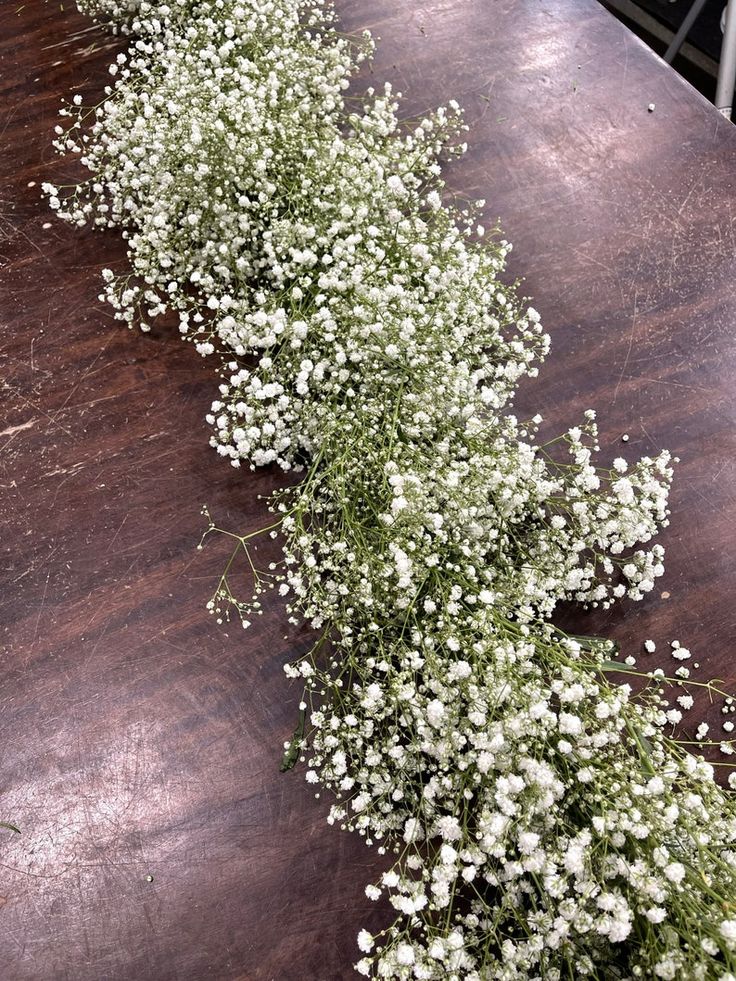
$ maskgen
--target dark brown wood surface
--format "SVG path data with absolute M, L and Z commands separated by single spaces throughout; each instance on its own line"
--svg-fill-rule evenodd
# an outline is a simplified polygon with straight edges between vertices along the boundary
M 325 826 L 326 801 L 314 799 L 299 773 L 279 774 L 280 745 L 293 729 L 298 693 L 283 679 L 282 665 L 301 645 L 274 602 L 248 633 L 216 624 L 204 609 L 228 550 L 223 541 L 197 551 L 204 501 L 222 525 L 243 532 L 260 525 L 274 474 L 237 473 L 213 456 L 204 419 L 213 393 L 211 366 L 164 329 L 146 337 L 115 325 L 97 300 L 100 267 L 121 262 L 123 251 L 115 236 L 76 231 L 52 220 L 40 198 L 40 182 L 65 178 L 49 144 L 61 96 L 100 94 L 114 43 L 65 4 L 6 0 L 0 6 L 0 252 L 0 382 L 0 550 L 0 817 L 19 823 L 24 834 L 0 836 L 0 977 L 5 981 L 197 981 L 201 978 L 306 981 L 350 978 L 356 930 L 384 916 L 362 893 L 380 862 L 360 841 Z M 736 130 L 592 0 L 339 0 L 346 28 L 370 27 L 382 38 L 373 74 L 398 84 L 410 113 L 455 98 L 468 110 L 470 153 L 450 171 L 451 187 L 484 198 L 516 247 L 510 272 L 522 277 L 552 336 L 553 351 L 540 379 L 519 394 L 519 409 L 543 412 L 551 427 L 568 426 L 589 405 L 600 411 L 605 454 L 631 456 L 667 446 L 680 455 L 664 580 L 647 600 L 573 622 L 621 639 L 637 654 L 645 636 L 659 641 L 659 652 L 643 663 L 674 668 L 665 645 L 674 636 L 695 650 L 699 677 L 717 675 L 736 685 L 733 653 L 736 522 Z M 709 708 L 701 696 L 684 729 L 690 733 Z M 709 713 L 720 732 L 719 706 Z

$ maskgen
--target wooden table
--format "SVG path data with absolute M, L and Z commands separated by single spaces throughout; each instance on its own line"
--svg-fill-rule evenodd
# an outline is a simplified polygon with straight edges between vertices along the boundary
M 96 299 L 101 265 L 121 263 L 123 252 L 116 237 L 76 231 L 51 220 L 38 192 L 41 181 L 64 179 L 49 145 L 60 96 L 99 94 L 114 44 L 66 5 L 4 2 L 0 48 L 2 155 L 2 413 L 0 427 L 2 506 L 0 816 L 20 824 L 24 834 L 0 837 L 0 974 L 5 981 L 196 981 L 200 978 L 315 981 L 350 978 L 358 926 L 382 923 L 386 914 L 362 895 L 379 862 L 361 842 L 325 826 L 326 802 L 314 799 L 299 773 L 279 774 L 280 745 L 293 728 L 297 695 L 280 670 L 301 644 L 275 603 L 247 634 L 216 625 L 204 609 L 226 555 L 222 541 L 197 552 L 204 501 L 223 525 L 243 532 L 260 524 L 274 475 L 238 473 L 218 462 L 207 444 L 206 412 L 213 393 L 212 367 L 165 330 L 146 337 L 117 326 Z M 574 623 L 618 638 L 638 652 L 645 636 L 661 644 L 646 664 L 670 663 L 665 643 L 674 636 L 697 651 L 701 677 L 719 675 L 734 685 L 736 450 L 736 130 L 592 0 L 340 0 L 345 27 L 371 27 L 382 39 L 373 73 L 403 89 L 409 113 L 455 98 L 468 109 L 471 152 L 449 172 L 452 188 L 485 198 L 516 247 L 511 266 L 542 313 L 554 347 L 539 383 L 525 385 L 517 404 L 565 428 L 589 405 L 600 409 L 605 455 L 645 453 L 666 445 L 681 456 L 667 545 L 668 574 L 648 600 Z M 689 733 L 707 712 L 704 698 L 686 721 Z

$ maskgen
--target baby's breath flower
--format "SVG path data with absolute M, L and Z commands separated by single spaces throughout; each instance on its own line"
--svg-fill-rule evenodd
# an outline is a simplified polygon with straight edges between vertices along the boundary
M 736 921 L 723 918 L 736 890 L 736 809 L 705 762 L 687 754 L 664 731 L 683 717 L 654 691 L 612 684 L 610 645 L 566 637 L 549 619 L 563 601 L 606 609 L 619 598 L 642 599 L 663 573 L 663 548 L 652 539 L 668 521 L 669 453 L 601 466 L 594 410 L 549 444 L 536 441 L 541 414 L 523 424 L 509 409 L 520 380 L 535 376 L 549 346 L 537 311 L 523 305 L 504 272 L 510 244 L 485 228 L 483 204 L 453 203 L 441 178 L 441 159 L 462 152 L 463 123 L 456 102 L 404 125 L 398 97 L 388 85 L 359 97 L 345 95 L 373 42 L 343 37 L 320 0 L 82 0 L 81 7 L 111 17 L 132 44 L 115 62 L 105 100 L 88 115 L 75 96 L 56 144 L 90 171 L 92 181 L 72 190 L 45 185 L 51 208 L 73 223 L 125 230 L 130 272 L 103 271 L 104 295 L 121 322 L 143 328 L 165 313 L 218 371 L 208 423 L 215 452 L 235 467 L 275 466 L 301 474 L 270 501 L 275 518 L 265 533 L 282 536 L 283 558 L 260 572 L 244 536 L 235 543 L 248 555 L 256 582 L 251 602 L 236 599 L 225 573 L 209 608 L 221 620 L 233 606 L 244 627 L 264 611 L 264 591 L 283 598 L 291 623 L 307 622 L 315 631 L 313 648 L 284 670 L 299 685 L 299 725 L 284 746 L 283 769 L 303 761 L 307 780 L 334 792 L 328 822 L 354 831 L 395 862 L 365 894 L 394 908 L 396 920 L 380 933 L 358 933 L 362 976 L 485 981 L 543 977 L 732 978 L 736 965 Z M 673 658 L 685 662 L 691 652 L 673 641 Z M 631 654 L 615 668 L 635 674 Z M 684 687 L 690 672 L 682 664 L 674 673 Z

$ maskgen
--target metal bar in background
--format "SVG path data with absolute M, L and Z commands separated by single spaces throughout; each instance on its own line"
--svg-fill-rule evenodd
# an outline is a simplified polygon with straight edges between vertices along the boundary
M 604 0 L 603 5 L 609 9 L 628 18 L 660 41 L 669 44 L 673 41 L 675 33 L 646 11 L 636 5 L 630 0 Z M 680 51 L 681 56 L 714 78 L 718 76 L 718 62 L 713 59 L 685 40 Z
M 666 63 L 671 64 L 682 46 L 689 32 L 703 8 L 707 0 L 695 0 L 665 53 L 663 58 Z

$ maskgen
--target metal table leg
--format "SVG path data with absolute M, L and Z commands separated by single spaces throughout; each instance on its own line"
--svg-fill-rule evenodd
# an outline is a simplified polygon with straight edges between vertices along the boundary
M 730 119 L 732 110 L 734 90 L 736 82 L 736 0 L 731 0 L 727 8 L 726 19 L 719 66 L 715 103 L 716 107 L 726 118 Z

